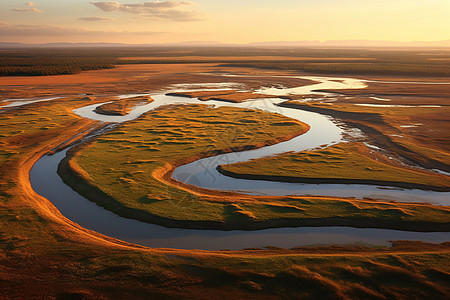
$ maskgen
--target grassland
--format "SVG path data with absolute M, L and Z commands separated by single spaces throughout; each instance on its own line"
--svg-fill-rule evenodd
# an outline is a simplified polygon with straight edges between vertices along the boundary
M 404 229 L 427 230 L 443 230 L 448 222 L 450 213 L 447 208 L 416 204 L 387 203 L 368 200 L 340 199 L 321 197 L 255 197 L 203 189 L 174 181 L 170 176 L 175 167 L 200 158 L 226 152 L 270 144 L 287 136 L 291 137 L 305 131 L 306 127 L 288 118 L 258 111 L 223 108 L 212 110 L 204 106 L 186 106 L 151 112 L 138 119 L 123 125 L 118 129 L 99 138 L 79 151 L 71 153 L 73 157 L 62 164 L 59 171 L 65 182 L 90 199 L 122 216 L 173 227 L 232 229 L 251 229 L 286 226 L 313 225 L 347 225 Z
M 363 63 L 355 61 L 347 62 L 341 62 L 337 61 L 333 63 L 325 62 L 314 63 L 306 62 L 287 62 L 282 61 L 278 62 L 251 62 L 229 63 L 223 65 L 227 67 L 249 67 L 265 69 L 292 70 L 310 73 L 329 74 L 362 75 L 392 75 L 396 76 L 400 75 L 413 76 L 435 76 L 450 77 L 450 68 L 444 64 L 435 62 L 426 64 L 418 65 L 413 62 L 396 63 L 388 62 L 377 62 Z
M 417 51 L 393 50 L 337 49 L 289 48 L 241 47 L 228 48 L 220 47 L 196 47 L 188 48 L 178 51 L 165 47 L 150 47 L 132 48 L 128 47 L 122 49 L 112 48 L 84 49 L 26 49 L 2 50 L 0 54 L 0 76 L 24 76 L 76 74 L 82 71 L 109 68 L 119 65 L 128 64 L 185 64 L 218 63 L 230 67 L 245 67 L 282 70 L 291 70 L 312 73 L 325 74 L 389 75 L 426 76 L 450 77 L 450 69 L 448 64 L 444 63 L 450 56 L 449 51 L 435 51 L 431 50 Z
M 102 98 L 70 97 L 56 101 L 31 104 L 18 109 L 0 110 L 0 299 L 103 299 L 114 298 L 143 299 L 155 298 L 162 299 L 227 299 L 273 299 L 302 297 L 308 299 L 384 299 L 445 299 L 450 297 L 448 282 L 450 277 L 450 247 L 448 243 L 438 245 L 409 242 L 395 242 L 392 247 L 340 246 L 299 248 L 290 250 L 273 248 L 236 251 L 189 251 L 173 249 L 151 249 L 128 244 L 85 229 L 62 216 L 48 200 L 36 194 L 30 185 L 28 176 L 32 166 L 38 158 L 79 132 L 97 126 L 96 122 L 81 119 L 72 113 L 73 108 L 103 101 Z M 172 83 L 187 82 L 205 82 L 205 76 L 180 73 L 211 70 L 204 66 L 169 66 L 165 65 L 143 66 L 134 65 L 130 67 L 96 71 L 58 77 L 2 78 L 2 96 L 31 97 L 38 95 L 93 92 L 111 93 L 112 88 L 117 93 L 142 91 L 143 86 L 158 89 Z M 149 82 L 130 78 L 140 72 L 153 74 Z M 349 201 L 347 205 L 359 213 L 353 204 L 368 205 L 366 209 L 374 209 L 374 203 Z M 392 203 L 384 207 L 396 208 Z M 405 210 L 411 206 L 402 206 Z
M 261 47 L 262 48 L 224 49 L 195 49 L 188 53 L 181 53 L 177 56 L 160 54 L 146 57 L 142 56 L 124 57 L 118 60 L 122 64 L 143 63 L 152 64 L 169 63 L 173 64 L 186 63 L 206 63 L 210 62 L 223 63 L 223 67 L 240 67 L 283 70 L 291 70 L 309 73 L 330 74 L 375 75 L 386 75 L 427 76 L 450 77 L 450 68 L 444 63 L 450 56 L 449 51 L 414 51 L 396 50 L 392 51 L 355 49 L 321 49 L 299 48 L 285 48 L 273 49 Z
M 330 115 L 339 118 L 352 127 L 358 128 L 367 134 L 372 142 L 387 150 L 393 155 L 426 168 L 450 171 L 450 154 L 448 150 L 448 143 L 449 133 L 447 129 L 449 107 L 445 105 L 441 107 L 369 107 L 343 103 L 331 104 L 316 103 L 308 104 L 295 101 L 289 101 L 280 105 L 289 107 L 303 109 Z M 442 98 L 439 103 L 444 104 L 446 98 Z
M 396 165 L 379 153 L 366 147 L 363 143 L 342 143 L 327 148 L 319 150 L 285 154 L 274 157 L 264 158 L 247 162 L 221 166 L 221 172 L 234 177 L 241 177 L 263 178 L 282 181 L 295 181 L 333 183 L 369 183 L 403 187 L 442 190 L 450 191 L 450 177 L 418 169 L 407 168 L 398 164 Z

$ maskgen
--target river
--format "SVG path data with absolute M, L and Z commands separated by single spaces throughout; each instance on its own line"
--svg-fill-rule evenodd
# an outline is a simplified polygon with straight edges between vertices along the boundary
M 428 242 L 442 242 L 450 240 L 450 233 L 427 233 L 367 228 L 335 227 L 320 227 L 282 228 L 251 231 L 239 231 L 199 230 L 168 228 L 120 217 L 100 207 L 81 196 L 66 185 L 56 173 L 58 164 L 65 156 L 66 150 L 51 156 L 44 156 L 34 165 L 30 175 L 30 180 L 35 191 L 48 199 L 68 218 L 84 227 L 112 237 L 145 246 L 212 250 L 228 249 L 233 250 L 254 247 L 273 246 L 287 248 L 299 246 L 322 244 L 346 244 L 359 243 L 381 245 L 389 245 L 389 240 L 418 240 Z M 299 151 L 323 147 L 345 141 L 343 129 L 331 118 L 320 114 L 276 106 L 284 100 L 277 98 L 259 99 L 241 103 L 230 103 L 218 101 L 202 102 L 196 99 L 177 97 L 158 94 L 150 96 L 156 101 L 149 104 L 138 106 L 125 116 L 106 116 L 95 113 L 94 109 L 104 103 L 89 105 L 73 111 L 80 116 L 98 121 L 118 123 L 135 119 L 144 113 L 169 104 L 179 104 L 204 103 L 215 107 L 228 106 L 263 110 L 276 113 L 308 123 L 312 127 L 307 133 L 285 142 L 250 151 L 230 153 L 203 159 L 177 168 L 172 176 L 176 179 L 208 189 L 237 191 L 241 193 L 260 195 L 321 195 L 355 197 L 367 197 L 408 202 L 427 202 L 440 205 L 448 205 L 450 193 L 417 190 L 395 189 L 388 189 L 367 185 L 323 184 L 305 184 L 236 179 L 225 176 L 216 171 L 216 165 L 243 161 L 283 153 L 289 151 Z M 318 82 L 312 85 L 289 89 L 289 94 L 307 94 L 319 89 L 365 88 L 364 82 L 356 79 L 317 77 L 303 77 Z M 284 95 L 286 91 L 266 88 L 258 91 L 265 94 Z M 199 89 L 196 85 L 184 85 L 182 90 Z M 210 85 L 209 90 L 225 88 L 229 85 L 222 86 Z M 147 94 L 121 95 L 127 97 Z

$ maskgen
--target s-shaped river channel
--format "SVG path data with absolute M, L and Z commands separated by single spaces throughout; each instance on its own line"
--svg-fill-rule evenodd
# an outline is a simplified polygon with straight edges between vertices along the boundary
M 65 184 L 56 172 L 59 162 L 65 157 L 67 150 L 49 156 L 45 156 L 36 162 L 30 173 L 30 181 L 35 191 L 48 199 L 68 218 L 84 227 L 121 240 L 150 247 L 215 250 L 226 249 L 234 250 L 246 248 L 273 246 L 287 248 L 299 246 L 323 244 L 349 244 L 360 243 L 378 245 L 389 245 L 391 240 L 416 240 L 438 243 L 450 240 L 450 233 L 442 232 L 416 232 L 370 228 L 334 227 L 313 227 L 279 228 L 249 231 L 234 230 L 230 231 L 168 228 L 131 219 L 126 219 L 106 210 L 78 194 Z M 291 151 L 300 151 L 333 144 L 344 141 L 343 134 L 345 129 L 339 128 L 331 118 L 315 113 L 275 106 L 284 100 L 277 98 L 272 98 L 238 103 L 229 103 L 217 101 L 205 102 L 213 108 L 224 106 L 258 109 L 281 114 L 307 123 L 312 127 L 307 133 L 282 143 L 250 151 L 229 153 L 199 160 L 176 169 L 173 175 L 175 179 L 205 188 L 219 190 L 233 190 L 241 193 L 263 195 L 322 195 L 356 197 L 368 197 L 408 202 L 428 202 L 441 205 L 448 205 L 450 193 L 417 190 L 381 189 L 375 186 L 363 185 L 321 184 L 305 184 L 236 179 L 224 176 L 216 171 L 217 165 L 243 161 Z M 80 116 L 99 121 L 117 123 L 133 120 L 146 112 L 167 104 L 182 104 L 205 103 L 198 100 L 157 94 L 152 96 L 155 102 L 137 107 L 125 116 L 106 116 L 95 113 L 94 108 L 105 103 L 86 106 L 73 111 Z M 364 81 L 355 79 L 320 77 L 297 77 L 305 79 L 311 79 L 319 83 L 302 87 L 292 92 L 307 94 L 319 89 L 334 89 L 365 88 Z M 214 88 L 223 89 L 231 84 L 219 85 Z M 260 93 L 270 93 L 270 89 L 261 89 Z M 137 94 L 120 96 L 125 97 L 141 95 Z M 195 84 L 186 89 L 196 89 Z M 275 88 L 275 94 L 283 91 Z

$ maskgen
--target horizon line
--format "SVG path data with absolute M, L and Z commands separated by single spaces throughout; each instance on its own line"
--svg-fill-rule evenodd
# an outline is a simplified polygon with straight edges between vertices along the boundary
M 0 47 L 5 46 L 20 45 L 25 47 L 33 46 L 69 45 L 77 46 L 75 45 L 106 46 L 110 45 L 133 46 L 208 46 L 212 47 L 217 46 L 236 46 L 245 46 L 256 47 L 260 46 L 285 47 L 313 47 L 317 46 L 322 47 L 349 47 L 353 48 L 364 47 L 406 47 L 410 48 L 433 47 L 439 47 L 450 48 L 450 39 L 445 40 L 427 41 L 404 41 L 382 40 L 327 40 L 326 41 L 314 40 L 284 41 L 267 41 L 243 43 L 226 43 L 215 41 L 186 41 L 178 42 L 156 43 L 136 43 L 114 42 L 68 42 L 62 41 L 58 42 L 38 43 L 14 42 L 0 42 Z

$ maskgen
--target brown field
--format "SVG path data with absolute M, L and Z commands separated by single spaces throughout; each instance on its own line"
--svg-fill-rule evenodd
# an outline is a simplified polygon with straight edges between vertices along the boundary
M 149 96 L 139 96 L 137 97 L 128 98 L 120 99 L 114 99 L 113 102 L 104 104 L 96 108 L 95 111 L 100 114 L 109 115 L 116 115 L 123 116 L 128 114 L 136 105 L 144 103 L 150 103 L 154 100 Z
M 431 105 L 448 106 L 442 98 L 437 96 L 429 97 L 408 96 L 398 95 L 391 95 L 369 94 L 348 95 L 344 95 L 340 96 L 337 94 L 334 103 L 370 104 L 387 105 Z M 309 99 L 313 96 L 311 95 L 299 98 L 291 97 L 294 99 L 302 100 L 304 98 L 309 98 Z M 319 99 L 315 102 L 321 102 L 324 97 L 316 97 Z M 389 101 L 378 100 L 373 98 L 385 99 Z
M 353 96 L 362 96 L 366 95 L 383 96 L 392 96 L 415 97 L 431 98 L 436 97 L 441 98 L 441 101 L 450 97 L 450 79 L 440 81 L 429 81 L 432 82 L 440 82 L 442 83 L 447 82 L 448 84 L 431 85 L 427 84 L 418 84 L 398 83 L 377 83 L 369 82 L 368 87 L 362 90 L 343 90 L 335 91 L 341 94 Z M 448 105 L 447 101 L 443 101 L 442 105 Z
M 134 61 L 139 60 L 160 61 L 169 60 L 183 61 L 181 60 L 196 61 L 210 61 L 214 62 L 219 61 L 237 61 L 248 60 L 285 61 L 291 61 L 289 60 L 297 61 L 301 60 L 308 61 L 322 60 L 329 61 L 343 60 L 346 61 L 375 60 L 375 58 L 345 57 L 346 58 L 338 57 L 323 57 L 323 58 L 295 56 L 282 56 L 278 55 L 274 56 L 257 56 L 259 55 L 251 56 L 197 56 L 193 55 L 191 56 L 154 56 L 132 57 L 121 57 L 120 60 L 129 60 Z
M 238 103 L 246 100 L 253 99 L 269 98 L 273 98 L 273 96 L 260 94 L 252 92 L 244 92 L 229 90 L 227 91 L 209 91 L 187 92 L 182 92 L 168 93 L 168 95 L 172 95 L 177 96 L 191 98 L 197 98 L 203 101 L 214 100 L 230 102 Z
M 107 95 L 136 92 L 161 91 L 171 84 L 186 83 L 223 82 L 224 77 L 201 74 L 207 72 L 237 72 L 251 76 L 246 78 L 226 78 L 226 81 L 240 81 L 250 88 L 265 85 L 299 86 L 310 82 L 297 79 L 256 77 L 250 75 L 285 75 L 298 74 L 291 71 L 285 71 L 219 67 L 215 64 L 184 65 L 129 65 L 107 70 L 91 71 L 75 75 L 40 77 L 3 77 L 0 83 L 1 99 L 55 95 L 64 95 L 68 97 L 49 103 L 37 103 L 10 110 L 0 110 L 0 299 L 96 299 L 119 298 L 142 299 L 221 299 L 225 298 L 270 299 L 290 298 L 331 299 L 445 299 L 450 297 L 450 244 L 444 243 L 439 245 L 416 242 L 394 242 L 392 247 L 345 246 L 307 247 L 292 249 L 250 249 L 238 251 L 193 251 L 170 249 L 152 249 L 123 242 L 86 229 L 66 218 L 46 199 L 35 193 L 29 182 L 29 173 L 33 164 L 42 156 L 76 134 L 93 126 L 98 129 L 99 123 L 82 119 L 71 112 L 73 108 L 103 101 L 102 97 L 69 96 L 83 93 Z M 374 124 L 369 121 L 348 120 L 380 130 L 404 134 L 408 139 L 394 142 L 403 144 L 423 159 L 448 150 L 445 133 L 446 115 L 439 111 L 407 113 L 396 111 L 386 115 L 385 124 Z M 438 100 L 437 93 L 446 96 L 435 102 L 446 106 L 448 92 L 443 87 L 435 90 L 433 85 L 432 92 L 418 86 L 409 95 L 426 95 Z M 406 121 L 424 123 L 427 128 L 420 137 L 419 132 L 397 126 Z M 336 111 L 353 112 L 348 106 L 336 107 Z M 410 93 L 406 88 L 395 86 L 392 91 Z M 444 155 L 438 159 L 442 163 L 449 163 Z M 381 93 L 381 88 L 373 86 L 371 91 Z M 400 81 L 395 77 L 382 77 L 387 80 Z
M 114 69 L 89 71 L 74 75 L 19 77 L 2 77 L 0 84 L 1 99 L 29 97 L 37 97 L 53 95 L 71 95 L 80 93 L 97 94 L 107 94 L 133 93 L 137 91 L 146 92 L 150 91 L 154 92 L 162 90 L 172 84 L 215 82 L 237 82 L 235 78 L 223 78 L 223 76 L 207 75 L 203 73 L 222 72 L 220 73 L 234 72 L 235 68 L 221 68 L 214 64 L 150 64 L 148 65 L 128 65 L 118 66 Z M 311 84 L 309 80 L 282 78 L 263 78 L 251 77 L 238 80 L 251 88 L 255 88 L 265 84 L 269 86 L 280 84 L 288 86 L 300 86 L 306 84 Z M 280 74 L 280 72 L 268 70 L 264 72 L 249 68 L 244 68 L 239 72 L 246 75 Z

